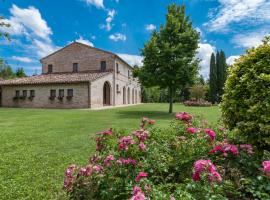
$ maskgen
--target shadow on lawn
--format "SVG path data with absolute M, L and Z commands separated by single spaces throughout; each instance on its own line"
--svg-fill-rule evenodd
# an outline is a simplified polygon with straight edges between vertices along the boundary
M 175 114 L 174 113 L 170 114 L 168 112 L 156 111 L 118 111 L 117 114 L 119 118 L 124 119 L 130 118 L 137 119 L 144 117 L 147 117 L 153 119 L 163 119 L 168 120 L 173 119 Z

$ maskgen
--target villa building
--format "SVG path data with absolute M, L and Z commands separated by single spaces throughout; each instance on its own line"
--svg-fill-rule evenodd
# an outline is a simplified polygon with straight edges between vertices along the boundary
M 141 89 L 138 80 L 132 76 L 133 68 L 116 54 L 89 46 L 78 42 L 74 42 L 40 60 L 42 65 L 42 74 L 34 76 L 22 78 L 18 78 L 9 80 L 0 80 L 0 106 L 5 107 L 45 108 L 99 108 L 105 106 L 115 106 L 129 104 L 137 104 L 141 102 Z

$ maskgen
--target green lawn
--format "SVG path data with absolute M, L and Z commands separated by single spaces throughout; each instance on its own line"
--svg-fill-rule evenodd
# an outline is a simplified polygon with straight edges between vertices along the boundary
M 117 128 L 124 128 L 129 129 L 138 127 L 141 116 L 146 116 L 156 120 L 158 126 L 167 126 L 169 121 L 175 116 L 167 113 L 168 108 L 168 104 L 144 104 L 142 105 L 96 111 L 84 110 L 54 110 L 32 109 L 0 109 L 0 199 L 10 200 L 11 199 L 62 199 L 64 195 L 62 190 L 63 174 L 66 167 L 71 163 L 86 164 L 88 158 L 95 149 L 95 143 L 91 137 L 96 132 L 110 127 Z M 198 115 L 202 115 L 211 123 L 217 123 L 220 113 L 218 107 L 200 108 L 188 107 L 178 104 L 174 106 L 174 112 L 185 111 Z

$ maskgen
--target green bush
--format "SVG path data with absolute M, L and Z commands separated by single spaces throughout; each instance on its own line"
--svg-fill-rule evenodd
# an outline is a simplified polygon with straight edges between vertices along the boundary
M 269 38 L 265 38 L 262 45 L 256 48 L 249 49 L 246 54 L 240 57 L 235 64 L 230 67 L 228 77 L 225 86 L 225 92 L 222 101 L 221 106 L 224 123 L 231 130 L 235 130 L 238 139 L 255 145 L 261 149 L 261 150 L 270 148 L 270 51 Z

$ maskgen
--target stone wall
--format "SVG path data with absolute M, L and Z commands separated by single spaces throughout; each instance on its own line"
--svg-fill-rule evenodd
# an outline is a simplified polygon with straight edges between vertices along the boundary
M 114 57 L 112 54 L 86 46 L 86 45 L 78 43 L 73 43 L 69 45 L 49 56 L 41 60 L 42 66 L 42 73 L 47 73 L 48 71 L 48 65 L 53 65 L 53 73 L 66 72 L 73 72 L 73 63 L 78 63 L 78 71 L 101 70 L 101 61 L 106 61 L 106 70 L 112 70 L 114 65 Z
M 72 84 L 42 85 L 38 85 L 16 86 L 2 86 L 2 107 L 12 107 L 35 108 L 89 108 L 88 93 L 89 83 L 79 83 L 77 84 Z M 14 100 L 16 90 L 20 90 L 20 95 L 22 95 L 22 91 L 27 90 L 27 99 L 18 99 Z M 66 98 L 67 94 L 67 89 L 73 89 L 73 97 L 70 101 Z M 53 101 L 49 99 L 50 95 L 50 90 L 56 89 L 56 97 Z M 64 89 L 65 94 L 63 100 L 59 100 L 58 98 L 59 89 Z M 35 98 L 29 100 L 30 90 L 35 90 Z

